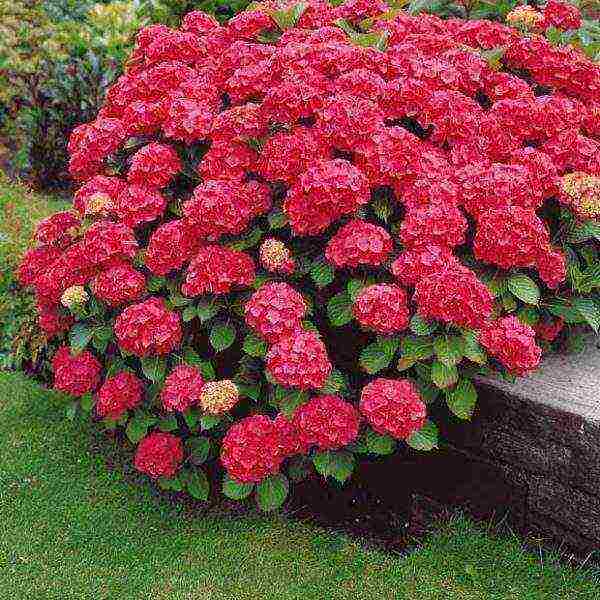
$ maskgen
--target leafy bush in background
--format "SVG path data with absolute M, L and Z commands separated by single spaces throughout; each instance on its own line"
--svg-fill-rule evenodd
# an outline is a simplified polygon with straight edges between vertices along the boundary
M 0 0 L 0 146 L 4 145 L 0 166 L 13 175 L 17 175 L 42 189 L 64 189 L 70 185 L 66 168 L 67 158 L 66 142 L 73 128 L 92 119 L 102 104 L 107 87 L 119 75 L 133 44 L 135 33 L 142 25 L 157 21 L 178 21 L 183 10 L 187 11 L 192 2 L 168 1 L 136 1 L 98 2 L 64 0 L 28 1 Z M 244 3 L 235 2 L 212 2 L 208 8 L 220 12 L 224 19 Z
M 284 502 L 290 480 L 312 470 L 342 482 L 364 456 L 388 454 L 404 444 L 423 451 L 436 447 L 438 430 L 431 415 L 470 419 L 476 407 L 474 376 L 499 372 L 508 377 L 526 375 L 538 367 L 543 350 L 560 340 L 580 340 L 579 326 L 600 330 L 599 209 L 600 167 L 600 67 L 573 47 L 554 45 L 536 31 L 577 28 L 581 19 L 564 4 L 550 3 L 544 11 L 509 11 L 505 17 L 519 29 L 496 22 L 449 19 L 390 10 L 381 2 L 348 1 L 335 7 L 314 0 L 293 5 L 260 4 L 220 26 L 211 16 L 196 12 L 184 17 L 181 29 L 153 26 L 141 31 L 128 70 L 111 86 L 98 118 L 75 129 L 69 141 L 71 175 L 81 183 L 71 209 L 43 221 L 19 270 L 19 281 L 34 288 L 43 330 L 63 344 L 52 358 L 54 387 L 74 397 L 68 413 L 89 412 L 108 429 L 123 431 L 136 447 L 134 465 L 164 487 L 207 499 L 210 478 L 221 464 L 226 471 L 223 494 L 240 500 L 254 492 L 260 506 L 269 511 Z

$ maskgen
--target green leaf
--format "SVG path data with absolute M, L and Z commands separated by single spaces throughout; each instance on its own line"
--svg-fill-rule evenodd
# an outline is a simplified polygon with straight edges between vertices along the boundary
M 80 354 L 90 342 L 94 335 L 94 329 L 85 323 L 76 323 L 71 329 L 69 335 L 70 348 L 73 354 Z
M 194 430 L 198 422 L 198 416 L 197 412 L 193 409 L 189 409 L 183 413 L 183 417 L 187 425 L 190 430 Z
M 199 436 L 197 437 L 191 437 L 186 440 L 186 446 L 189 452 L 192 462 L 197 465 L 204 463 L 208 458 L 210 450 L 210 441 L 207 437 Z
M 362 290 L 366 285 L 364 281 L 356 279 L 351 279 L 347 285 L 347 292 L 352 302 L 355 302 L 358 296 Z
M 453 389 L 446 392 L 446 398 L 447 404 L 452 413 L 462 420 L 470 420 L 474 412 L 477 400 L 477 392 L 475 387 L 470 379 L 462 378 Z
M 287 215 L 281 211 L 276 211 L 269 214 L 268 219 L 269 225 L 271 229 L 279 229 L 285 227 L 288 221 Z
M 418 337 L 412 336 L 404 336 L 401 343 L 401 355 L 403 359 L 416 361 L 420 360 L 424 360 L 433 356 L 434 352 L 433 338 L 422 336 Z
M 415 335 L 422 336 L 429 335 L 434 332 L 437 328 L 437 324 L 434 322 L 429 322 L 424 319 L 418 315 L 412 317 L 410 324 L 410 329 Z
M 300 455 L 301 456 L 295 456 L 290 459 L 287 470 L 288 477 L 295 482 L 301 481 L 307 478 L 313 471 L 313 466 L 312 461 L 309 457 Z
M 97 351 L 104 354 L 109 343 L 113 337 L 113 329 L 109 324 L 104 326 L 95 327 L 93 331 L 93 344 Z
M 508 280 L 508 288 L 513 295 L 522 301 L 528 304 L 537 305 L 540 299 L 540 291 L 536 283 L 531 278 L 526 275 L 521 274 L 517 274 L 511 276 Z
M 177 293 L 173 293 L 169 296 L 169 300 L 174 307 L 180 308 L 189 305 L 192 301 L 192 299 L 183 296 Z
M 349 295 L 345 292 L 341 292 L 332 297 L 327 304 L 327 313 L 330 321 L 333 326 L 342 326 L 351 321 L 353 317 L 352 310 L 352 302 Z
M 399 345 L 399 340 L 396 338 L 383 338 L 366 346 L 361 352 L 359 358 L 359 364 L 368 374 L 374 374 L 388 367 L 392 361 Z
M 231 324 L 220 323 L 213 326 L 210 332 L 209 338 L 211 345 L 217 353 L 229 348 L 234 343 L 236 336 L 236 330 Z
M 458 380 L 458 373 L 456 365 L 448 365 L 439 361 L 434 361 L 431 370 L 431 376 L 432 380 L 437 387 L 441 389 L 445 389 L 453 386 Z
M 448 365 L 456 365 L 460 363 L 463 357 L 463 339 L 457 336 L 438 336 L 434 342 L 434 349 L 438 360 Z
M 369 452 L 378 455 L 388 455 L 393 453 L 396 447 L 396 441 L 391 436 L 378 434 L 372 430 L 368 430 L 365 435 L 365 443 Z
M 477 364 L 485 364 L 487 361 L 487 355 L 482 347 L 479 343 L 477 337 L 477 332 L 469 330 L 463 332 L 463 355 L 469 360 Z
M 259 508 L 263 511 L 267 512 L 275 510 L 281 507 L 287 497 L 289 489 L 289 483 L 286 477 L 281 474 L 268 476 L 256 486 L 256 497 Z
M 152 356 L 146 357 L 140 359 L 142 370 L 146 378 L 155 383 L 160 383 L 165 379 L 166 373 L 166 360 L 165 360 L 158 356 Z
M 216 372 L 213 365 L 211 361 L 203 361 L 199 366 L 202 376 L 207 380 L 216 380 Z
M 159 429 L 164 432 L 167 432 L 177 430 L 179 426 L 177 420 L 177 419 L 174 415 L 170 415 L 161 419 L 158 424 Z
M 241 500 L 248 497 L 254 489 L 255 485 L 252 483 L 239 483 L 228 477 L 224 479 L 222 487 L 223 494 L 227 497 L 234 500 Z
M 87 393 L 80 398 L 80 405 L 83 411 L 88 413 L 92 410 L 94 402 L 93 394 L 91 393 Z
M 407 440 L 407 444 L 412 448 L 419 451 L 430 451 L 438 447 L 438 437 L 439 435 L 437 425 L 428 419 L 420 430 L 414 432 Z
M 307 3 L 301 2 L 296 4 L 287 10 L 274 10 L 269 12 L 269 14 L 282 31 L 288 29 L 295 27 L 298 21 L 307 7 Z
M 208 499 L 210 491 L 210 485 L 207 477 L 203 469 L 188 472 L 186 487 L 191 496 L 200 501 L 205 501 Z
M 163 490 L 172 491 L 182 491 L 184 485 L 181 479 L 177 476 L 170 478 L 164 477 L 158 478 L 158 484 Z
M 341 483 L 347 480 L 351 475 L 353 471 L 355 463 L 354 455 L 349 452 L 343 451 L 330 451 L 318 453 L 313 457 L 313 463 L 317 471 L 325 478 L 332 477 Z
M 263 236 L 264 232 L 260 227 L 256 227 L 249 232 L 240 239 L 228 245 L 232 250 L 240 251 L 245 250 L 251 248 L 259 243 Z
M 204 302 L 200 302 L 196 308 L 196 313 L 201 322 L 204 323 L 211 319 L 213 317 L 219 312 L 221 306 L 213 304 Z
M 157 417 L 143 413 L 136 413 L 129 421 L 127 425 L 126 432 L 128 438 L 132 443 L 137 444 L 141 439 L 145 437 L 149 428 L 157 422 Z
M 342 372 L 336 369 L 334 369 L 331 373 L 321 391 L 326 394 L 338 394 L 347 387 L 347 383 L 345 378 Z
M 593 299 L 580 297 L 581 298 L 574 298 L 572 302 L 573 306 L 583 319 L 593 329 L 595 333 L 598 333 L 600 326 L 600 309 Z
M 189 322 L 193 320 L 193 319 L 197 317 L 197 310 L 195 306 L 191 305 L 185 308 L 182 313 L 182 318 L 183 322 Z
M 159 292 L 162 288 L 166 287 L 167 281 L 165 277 L 152 276 L 148 279 L 147 286 L 148 290 L 152 292 Z
M 297 408 L 308 401 L 308 392 L 301 390 L 290 390 L 285 388 L 281 388 L 285 394 L 278 399 L 277 403 L 281 411 L 286 417 L 291 418 Z
M 330 284 L 334 279 L 335 275 L 333 266 L 321 259 L 317 259 L 310 268 L 310 275 L 317 288 L 323 288 Z
M 74 420 L 77 414 L 78 408 L 78 404 L 76 401 L 71 403 L 66 407 L 65 412 L 65 418 L 70 421 Z
M 257 358 L 261 358 L 265 356 L 268 350 L 268 346 L 266 342 L 256 335 L 251 333 L 245 337 L 243 345 L 243 351 L 247 354 L 253 357 Z
M 203 431 L 209 430 L 213 428 L 218 425 L 221 421 L 221 417 L 214 415 L 205 415 L 200 418 L 200 424 Z

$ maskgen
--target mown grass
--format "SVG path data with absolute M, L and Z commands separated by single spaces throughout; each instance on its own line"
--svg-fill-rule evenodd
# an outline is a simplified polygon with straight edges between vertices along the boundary
M 106 463 L 107 455 L 121 462 L 113 442 L 100 441 L 89 422 L 64 420 L 65 397 L 43 390 L 17 373 L 0 373 L 0 523 L 0 598 L 20 600 L 154 599 L 263 600 L 413 599 L 428 600 L 522 600 L 597 599 L 600 595 L 600 585 L 591 572 L 541 561 L 512 538 L 490 535 L 461 517 L 443 525 L 423 542 L 422 548 L 406 557 L 393 556 L 362 547 L 356 540 L 277 517 L 246 516 L 235 518 L 221 515 L 193 516 L 124 476 L 120 467 L 110 470 Z

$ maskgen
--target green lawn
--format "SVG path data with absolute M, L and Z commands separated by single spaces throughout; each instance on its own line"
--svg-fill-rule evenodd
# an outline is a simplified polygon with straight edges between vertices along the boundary
M 68 422 L 63 418 L 65 398 L 45 391 L 18 374 L 0 373 L 0 520 L 3 529 L 0 538 L 0 598 L 19 600 L 117 599 L 298 600 L 372 599 L 467 600 L 595 599 L 600 596 L 600 585 L 590 573 L 557 566 L 523 550 L 514 538 L 489 536 L 466 520 L 456 519 L 425 540 L 423 547 L 407 557 L 398 557 L 363 548 L 349 538 L 276 517 L 247 516 L 238 518 L 184 514 L 163 499 L 154 497 L 147 486 L 140 486 L 122 478 L 119 453 L 85 421 Z M 120 464 L 112 471 L 106 467 L 106 456 Z

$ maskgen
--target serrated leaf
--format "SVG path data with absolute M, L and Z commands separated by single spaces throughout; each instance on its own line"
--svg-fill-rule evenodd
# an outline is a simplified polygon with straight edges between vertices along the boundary
M 365 443 L 367 448 L 370 453 L 378 455 L 388 455 L 393 453 L 396 448 L 396 441 L 391 436 L 379 434 L 372 430 L 368 430 L 365 435 Z
M 507 283 L 509 291 L 516 297 L 527 304 L 538 305 L 540 298 L 540 291 L 538 286 L 531 278 L 526 275 L 521 274 L 511 275 Z
M 437 329 L 437 324 L 433 322 L 429 322 L 424 319 L 418 315 L 414 315 L 411 320 L 409 327 L 412 332 L 417 335 L 420 336 L 430 335 L 432 333 Z
M 205 431 L 209 430 L 217 426 L 221 421 L 221 417 L 214 415 L 205 415 L 200 418 L 200 425 L 202 430 Z
M 259 508 L 263 511 L 267 512 L 275 510 L 281 507 L 287 497 L 289 489 L 289 483 L 286 477 L 281 474 L 268 476 L 256 486 L 256 498 Z
M 92 394 L 93 393 L 88 393 L 80 397 L 80 405 L 83 411 L 88 413 L 92 410 L 94 402 L 94 398 Z
M 359 364 L 368 374 L 374 374 L 388 367 L 392 361 L 398 348 L 399 342 L 398 338 L 386 338 L 372 343 L 365 347 L 361 352 L 359 358 Z
M 128 438 L 132 443 L 136 444 L 145 437 L 149 428 L 157 422 L 157 417 L 143 413 L 136 413 L 129 421 L 126 428 L 126 433 Z
M 453 386 L 458 380 L 458 373 L 456 365 L 448 365 L 437 360 L 433 362 L 431 369 L 431 379 L 436 386 L 441 389 L 445 389 Z
M 182 313 L 182 318 L 183 322 L 189 322 L 193 320 L 193 319 L 197 317 L 197 310 L 195 306 L 191 305 L 185 308 Z
M 347 292 L 349 297 L 352 302 L 354 302 L 362 290 L 366 285 L 364 281 L 356 279 L 351 279 L 347 285 Z
M 69 341 L 71 350 L 73 354 L 80 354 L 90 342 L 94 335 L 94 329 L 90 326 L 84 323 L 76 323 L 71 329 L 69 333 Z
M 598 333 L 600 326 L 600 307 L 590 298 L 573 298 L 572 303 L 574 308 L 581 316 L 586 323 L 593 329 L 595 333 Z
M 308 401 L 308 392 L 301 390 L 288 390 L 285 388 L 280 388 L 285 392 L 283 396 L 278 399 L 278 405 L 281 411 L 286 417 L 291 418 L 297 408 Z
M 434 349 L 438 360 L 448 365 L 456 365 L 460 363 L 463 357 L 463 339 L 457 336 L 448 336 L 438 336 L 434 341 Z
M 333 282 L 335 274 L 333 266 L 321 259 L 314 262 L 310 270 L 310 275 L 315 284 L 319 288 L 323 288 Z
M 174 293 L 169 296 L 169 300 L 174 307 L 178 307 L 180 308 L 188 305 L 192 302 L 192 298 L 188 298 L 176 293 Z
M 234 500 L 241 500 L 246 498 L 253 492 L 255 485 L 252 483 L 243 483 L 237 482 L 227 477 L 224 479 L 222 487 L 223 494 L 227 497 Z
M 237 251 L 242 251 L 251 248 L 259 243 L 263 236 L 264 232 L 260 227 L 256 227 L 249 232 L 240 239 L 228 245 L 230 248 Z
M 341 483 L 347 480 L 351 475 L 353 471 L 355 463 L 354 455 L 349 452 L 343 451 L 330 451 L 317 453 L 313 458 L 313 463 L 317 471 L 325 478 L 332 477 Z
M 452 413 L 462 420 L 470 420 L 474 412 L 477 400 L 477 392 L 475 387 L 470 379 L 462 378 L 453 389 L 446 392 L 446 398 L 447 404 Z
M 189 409 L 183 413 L 183 417 L 187 425 L 190 430 L 194 430 L 198 423 L 198 416 L 197 412 L 193 409 Z
M 204 471 L 202 469 L 198 470 L 190 471 L 187 476 L 186 487 L 191 496 L 200 501 L 205 501 L 208 499 L 210 491 L 210 485 L 207 477 Z
M 430 451 L 438 447 L 438 439 L 439 435 L 437 425 L 428 419 L 421 429 L 414 432 L 407 440 L 407 444 L 412 448 L 419 451 Z
M 159 429 L 164 432 L 167 432 L 177 430 L 179 426 L 177 420 L 177 419 L 174 415 L 170 415 L 161 419 L 158 424 Z
M 271 229 L 279 229 L 285 227 L 288 222 L 287 216 L 284 212 L 280 211 L 276 211 L 269 214 L 268 219 L 269 225 Z
M 242 348 L 244 352 L 250 356 L 257 358 L 261 358 L 265 356 L 267 352 L 268 348 L 267 343 L 255 334 L 251 333 L 245 337 Z
M 487 354 L 479 343 L 477 337 L 477 333 L 474 331 L 463 331 L 463 352 L 465 357 L 469 360 L 477 364 L 485 364 L 487 361 Z
M 158 479 L 158 484 L 161 489 L 168 491 L 182 491 L 184 486 L 182 480 L 177 476 L 170 478 L 166 477 L 162 477 Z
M 140 359 L 142 370 L 146 378 L 155 383 L 160 383 L 165 379 L 166 371 L 166 361 L 162 358 L 158 356 L 152 356 L 146 357 Z
M 434 348 L 433 339 L 430 337 L 421 336 L 417 337 L 413 336 L 404 336 L 400 345 L 401 349 L 401 355 L 403 359 L 416 361 L 430 358 L 434 353 Z
M 213 304 L 204 302 L 200 302 L 196 308 L 196 313 L 201 322 L 204 323 L 214 317 L 220 310 L 220 306 Z
M 236 330 L 232 325 L 223 323 L 218 323 L 211 328 L 209 339 L 211 345 L 217 353 L 229 348 L 234 343 L 236 336 Z
M 344 375 L 338 370 L 334 369 L 331 373 L 321 391 L 326 394 L 337 394 L 341 391 L 345 389 L 347 384 Z
M 327 311 L 328 317 L 332 325 L 337 326 L 343 326 L 353 319 L 352 308 L 352 303 L 348 294 L 344 292 L 341 292 L 332 297 L 327 304 Z
M 148 279 L 147 283 L 147 287 L 149 291 L 154 292 L 160 291 L 162 288 L 166 287 L 167 281 L 165 277 L 152 276 Z

